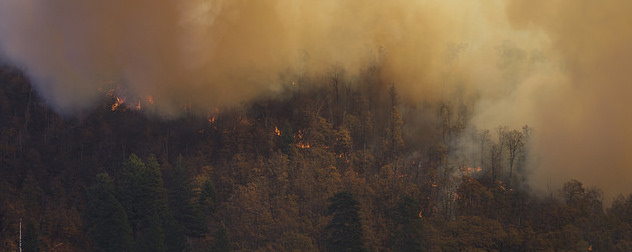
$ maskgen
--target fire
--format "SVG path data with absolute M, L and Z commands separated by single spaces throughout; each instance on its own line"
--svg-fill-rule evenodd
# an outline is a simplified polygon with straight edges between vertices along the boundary
M 299 148 L 306 149 L 311 147 L 309 143 L 303 140 L 304 133 L 302 130 L 298 130 L 298 133 L 294 136 L 296 137 L 294 138 L 298 140 L 296 144 L 297 147 Z
M 154 98 L 152 96 L 148 95 L 146 96 L 148 103 L 153 105 L 154 103 Z
M 424 217 L 422 215 L 423 210 L 420 210 L 418 216 L 420 218 Z
M 114 104 L 112 105 L 111 110 L 114 111 L 119 107 L 125 102 L 125 99 L 117 97 L 115 97 L 116 100 Z
M 305 149 L 310 148 L 312 147 L 308 144 L 310 143 L 304 143 L 300 142 L 302 143 L 298 143 L 295 145 L 299 148 Z
M 275 133 L 278 137 L 279 136 L 281 135 L 281 131 L 275 126 Z
M 141 104 L 140 100 L 139 100 L 136 106 L 136 110 L 141 110 Z
M 480 167 L 464 167 L 460 169 L 462 171 L 464 175 L 472 175 L 476 173 L 478 173 L 482 171 L 482 168 Z
M 208 119 L 208 122 L 212 125 L 214 123 L 215 119 L 215 114 L 213 114 L 211 118 L 210 116 Z

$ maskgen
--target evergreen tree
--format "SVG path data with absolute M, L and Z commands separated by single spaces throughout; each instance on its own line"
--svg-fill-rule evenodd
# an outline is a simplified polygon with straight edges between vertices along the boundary
M 164 244 L 166 251 L 175 252 L 190 251 L 191 247 L 186 237 L 186 228 L 176 220 L 169 208 L 168 196 L 168 192 L 164 187 L 160 166 L 157 161 L 156 157 L 153 154 L 145 161 L 146 165 L 146 175 L 149 181 L 149 184 L 155 187 L 155 201 L 156 206 L 155 213 L 157 216 L 158 223 L 155 227 L 161 227 L 152 230 L 152 237 L 159 237 L 161 234 L 164 238 Z M 162 230 L 162 234 L 158 233 Z M 186 204 L 183 201 L 182 204 Z
M 391 217 L 393 221 L 393 226 L 391 229 L 391 245 L 394 251 L 423 251 L 422 234 L 422 223 L 414 200 L 408 196 L 404 196 L 398 201 L 396 206 L 391 209 Z
M 214 241 L 212 246 L 211 251 L 216 252 L 228 252 L 232 251 L 232 247 L 230 242 L 230 238 L 226 229 L 222 224 L 214 235 Z
M 196 199 L 197 197 L 193 189 L 191 176 L 186 169 L 183 158 L 180 157 L 175 167 L 169 170 L 165 185 L 168 190 L 169 207 L 172 215 L 176 221 L 175 225 L 179 225 L 188 237 L 203 237 L 208 231 L 203 218 L 199 203 Z
M 124 164 L 119 196 L 120 200 L 126 211 L 132 229 L 135 245 L 137 251 L 165 251 L 165 236 L 161 219 L 165 218 L 167 211 L 166 196 L 159 168 L 153 156 L 149 160 L 150 165 L 146 166 L 144 162 L 133 153 Z
M 94 251 L 133 251 L 133 244 L 132 233 L 125 210 L 119 201 L 115 198 L 114 191 L 114 186 L 112 180 L 107 173 L 101 173 L 97 175 L 96 182 L 92 187 L 88 188 L 85 216 L 85 227 L 94 244 Z
M 24 252 L 39 252 L 40 250 L 40 243 L 39 232 L 32 221 L 29 221 L 26 228 L 23 239 L 22 243 L 23 249 Z
M 329 236 L 326 242 L 327 251 L 351 251 L 355 252 L 366 251 L 363 236 L 362 226 L 359 215 L 359 203 L 350 192 L 340 192 L 329 199 L 330 204 L 328 208 L 328 214 L 333 216 L 331 222 L 326 226 Z
M 281 145 L 280 150 L 281 148 L 282 153 L 288 155 L 289 157 L 293 157 L 296 153 L 296 149 L 294 135 L 293 137 L 292 127 L 289 122 L 286 122 L 282 130 L 281 135 Z
M 217 206 L 218 202 L 216 189 L 213 183 L 210 179 L 206 179 L 200 191 L 199 204 L 204 212 L 214 214 L 217 212 Z

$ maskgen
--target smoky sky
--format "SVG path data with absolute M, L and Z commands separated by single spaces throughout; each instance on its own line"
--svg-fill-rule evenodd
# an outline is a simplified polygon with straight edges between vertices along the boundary
M 333 66 L 341 66 L 351 77 L 376 58 L 381 61 L 380 76 L 386 81 L 394 83 L 407 103 L 455 98 L 475 100 L 472 123 L 479 128 L 492 128 L 501 125 L 517 128 L 529 123 L 535 130 L 531 153 L 535 158 L 531 162 L 534 188 L 543 191 L 546 183 L 559 184 L 572 178 L 603 188 L 607 195 L 632 192 L 632 112 L 629 99 L 631 93 L 632 15 L 626 15 L 632 4 L 618 0 L 591 1 L 585 0 L 518 0 L 514 1 L 400 0 L 387 1 L 335 0 L 308 1 L 294 0 L 249 1 L 241 0 L 171 0 L 159 1 L 131 0 L 92 1 L 70 0 L 0 0 L 0 55 L 24 69 L 46 101 L 59 111 L 70 114 L 87 109 L 102 101 L 104 90 L 115 89 L 130 100 L 153 96 L 156 113 L 171 116 L 181 111 L 183 103 L 209 109 L 246 102 L 259 96 L 277 92 L 303 72 L 325 72 Z M 279 78 L 280 73 L 294 73 L 288 78 Z

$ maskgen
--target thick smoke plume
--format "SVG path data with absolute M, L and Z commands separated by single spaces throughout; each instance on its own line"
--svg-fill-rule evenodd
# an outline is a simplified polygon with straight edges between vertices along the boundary
M 575 178 L 589 185 L 595 185 L 604 189 L 607 198 L 619 193 L 630 193 L 632 189 L 632 109 L 630 101 L 632 90 L 632 38 L 632 17 L 628 10 L 632 9 L 632 2 L 612 0 L 600 1 L 541 1 L 522 0 L 510 2 L 507 8 L 509 20 L 517 29 L 530 30 L 540 30 L 546 33 L 551 41 L 551 48 L 559 57 L 563 65 L 562 78 L 534 80 L 543 82 L 542 88 L 536 91 L 538 99 L 532 100 L 531 113 L 537 124 L 538 137 L 535 147 L 541 159 L 535 174 L 536 182 L 541 182 L 549 178 L 555 183 L 563 179 Z
M 250 1 L 242 0 L 171 0 L 152 2 L 137 0 L 88 1 L 74 0 L 0 0 L 0 55 L 25 69 L 42 95 L 59 111 L 70 113 L 83 110 L 101 101 L 104 90 L 116 88 L 121 95 L 133 99 L 153 98 L 156 113 L 168 116 L 176 115 L 185 104 L 209 110 L 242 102 L 281 90 L 295 80 L 279 77 L 280 73 L 326 72 L 333 66 L 343 67 L 349 75 L 354 75 L 377 59 L 381 63 L 380 75 L 385 81 L 394 83 L 408 103 L 458 98 L 476 104 L 472 121 L 475 127 L 493 129 L 501 124 L 516 129 L 527 123 L 535 129 L 531 153 L 536 158 L 529 163 L 534 170 L 532 183 L 545 192 L 547 181 L 556 186 L 571 178 L 604 188 L 607 194 L 632 191 L 629 166 L 632 162 L 631 108 L 627 96 L 632 93 L 630 64 L 632 49 L 630 3 L 616 0 L 595 1 L 573 0 L 549 1 L 519 0 L 515 1 L 399 0 L 388 1 L 334 0 L 311 1 L 293 0 Z
M 125 96 L 138 97 L 152 96 L 161 113 L 171 114 L 181 110 L 182 104 L 191 103 L 203 107 L 234 104 L 282 88 L 277 77 L 280 72 L 324 72 L 335 64 L 352 74 L 373 61 L 384 59 L 381 76 L 403 87 L 410 98 L 434 99 L 446 89 L 445 73 L 449 64 L 453 72 L 457 65 L 445 62 L 456 60 L 458 53 L 446 52 L 447 45 L 467 43 L 476 52 L 488 53 L 484 58 L 494 56 L 493 47 L 503 39 L 511 39 L 507 24 L 502 17 L 503 10 L 501 2 L 423 1 L 398 0 L 394 1 L 311 1 L 277 0 L 273 1 L 173 0 L 151 3 L 142 0 L 97 2 L 73 0 L 46 1 L 40 0 L 0 0 L 0 48 L 5 56 L 26 69 L 43 95 L 62 112 L 80 110 L 97 102 L 100 90 L 119 87 Z

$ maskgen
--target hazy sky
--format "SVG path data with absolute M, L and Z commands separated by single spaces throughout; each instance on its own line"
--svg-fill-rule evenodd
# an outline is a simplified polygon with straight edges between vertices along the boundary
M 70 113 L 89 108 L 103 98 L 103 91 L 118 85 L 121 95 L 134 99 L 152 96 L 159 112 L 168 115 L 177 113 L 185 102 L 205 109 L 234 104 L 281 89 L 279 72 L 324 71 L 334 65 L 343 66 L 351 76 L 377 56 L 384 59 L 382 73 L 386 81 L 394 82 L 408 102 L 443 99 L 457 91 L 478 99 L 472 123 L 481 128 L 493 128 L 502 124 L 514 129 L 529 123 L 535 130 L 533 153 L 536 158 L 532 183 L 541 191 L 549 179 L 555 185 L 572 178 L 603 188 L 609 198 L 619 192 L 632 193 L 632 108 L 629 96 L 632 92 L 632 16 L 625 12 L 632 9 L 632 2 L 619 0 L 516 0 L 512 1 L 402 0 L 381 1 L 353 0 L 330 0 L 312 1 L 290 0 L 251 1 L 239 0 L 171 0 L 159 1 L 129 0 L 93 1 L 71 0 L 0 0 L 0 53 L 15 64 L 24 67 L 40 92 L 59 111 Z

